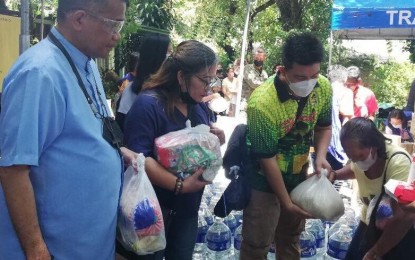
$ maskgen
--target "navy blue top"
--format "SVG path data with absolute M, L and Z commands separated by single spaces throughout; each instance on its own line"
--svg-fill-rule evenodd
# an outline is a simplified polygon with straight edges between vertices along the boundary
M 139 153 L 143 153 L 146 157 L 150 156 L 156 159 L 154 152 L 154 140 L 158 137 L 173 131 L 184 129 L 186 127 L 185 123 L 189 118 L 184 116 L 177 108 L 174 112 L 174 118 L 167 118 L 165 102 L 157 97 L 161 91 L 157 89 L 143 90 L 137 97 L 126 117 L 124 128 L 124 133 L 125 143 L 129 149 Z M 187 217 L 192 217 L 197 216 L 203 192 L 203 189 L 194 193 L 183 194 L 175 196 L 173 192 L 157 186 L 153 185 L 159 201 L 160 205 L 176 211 L 176 216 Z M 201 124 L 210 125 L 210 121 L 214 120 L 205 103 L 200 103 L 190 107 L 189 113 L 193 126 Z

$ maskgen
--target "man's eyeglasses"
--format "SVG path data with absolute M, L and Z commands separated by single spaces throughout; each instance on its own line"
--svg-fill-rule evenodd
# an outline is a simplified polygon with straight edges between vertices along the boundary
M 215 78 L 211 78 L 209 81 L 202 78 L 196 75 L 193 75 L 196 77 L 202 82 L 205 84 L 205 87 L 210 87 L 214 85 L 217 81 L 217 80 L 216 76 Z
M 88 15 L 102 22 L 107 28 L 111 30 L 112 33 L 119 33 L 123 27 L 124 23 L 124 21 L 113 20 L 108 18 L 106 18 L 88 10 L 84 10 Z

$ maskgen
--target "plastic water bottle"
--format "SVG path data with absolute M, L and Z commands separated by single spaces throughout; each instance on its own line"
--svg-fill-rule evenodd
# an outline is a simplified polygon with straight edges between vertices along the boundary
M 301 233 L 300 238 L 301 256 L 300 260 L 316 260 L 316 241 L 314 235 L 310 232 L 306 230 Z
M 346 224 L 342 224 L 344 225 L 341 225 L 340 229 L 331 236 L 329 238 L 328 246 L 327 255 L 326 259 L 329 260 L 345 259 L 346 255 L 352 239 L 352 229 L 348 226 Z
M 205 260 L 206 252 L 206 235 L 209 227 L 206 222 L 204 217 L 202 211 L 199 211 L 198 223 L 198 227 L 196 243 L 194 249 L 193 256 L 192 260 Z
M 231 231 L 231 232 L 233 236 L 236 229 L 238 226 L 237 220 L 235 218 L 231 212 L 229 215 L 224 218 L 224 223 L 228 226 Z
M 237 222 L 238 226 L 242 223 L 243 215 L 243 211 L 241 210 L 239 211 L 233 211 L 231 212 L 234 216 Z
M 211 226 L 214 222 L 214 218 L 210 210 L 206 204 L 205 203 L 201 203 L 201 207 L 200 207 L 202 211 L 202 213 L 204 217 L 206 222 L 207 222 L 208 226 Z
M 267 255 L 267 260 L 275 260 L 277 259 L 276 252 L 276 247 L 275 242 L 273 242 L 270 247 L 269 251 Z
M 342 225 L 345 225 L 350 226 L 348 225 L 353 224 L 352 220 L 348 219 L 344 214 L 340 219 L 331 226 L 328 232 L 328 237 L 330 237 L 339 230 Z
M 207 260 L 228 260 L 232 257 L 231 240 L 231 232 L 229 228 L 223 223 L 223 219 L 219 218 L 216 218 L 214 224 L 209 228 L 206 236 L 207 248 Z
M 241 244 L 242 242 L 242 224 L 236 228 L 234 235 L 234 258 L 235 260 L 239 260 Z
M 326 252 L 326 248 L 325 229 L 321 220 L 319 219 L 307 219 L 306 230 L 307 231 L 311 232 L 314 236 L 316 241 L 316 249 L 317 253 L 316 254 L 317 258 L 319 258 L 323 257 L 324 253 Z

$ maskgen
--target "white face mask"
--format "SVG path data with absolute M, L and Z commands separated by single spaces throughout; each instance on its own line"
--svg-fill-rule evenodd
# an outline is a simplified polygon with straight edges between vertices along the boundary
M 287 79 L 289 83 L 289 87 L 293 93 L 297 96 L 301 97 L 305 97 L 309 95 L 311 93 L 315 86 L 317 82 L 317 78 L 298 82 L 294 83 L 289 82 L 288 77 Z
M 394 128 L 401 129 L 402 129 L 402 125 L 400 124 L 396 124 L 398 125 L 391 124 Z
M 372 153 L 371 155 L 372 147 L 368 156 L 364 161 L 358 161 L 354 163 L 361 169 L 361 170 L 366 171 L 376 162 L 377 158 L 377 153 L 374 154 L 373 159 L 372 157 Z

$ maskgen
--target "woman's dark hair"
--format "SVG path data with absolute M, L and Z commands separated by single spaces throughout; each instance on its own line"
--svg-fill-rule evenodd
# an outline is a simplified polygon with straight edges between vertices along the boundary
M 144 36 L 139 48 L 139 60 L 138 64 L 136 68 L 136 76 L 133 81 L 131 88 L 133 92 L 137 94 L 141 91 L 143 83 L 153 74 L 157 72 L 163 62 L 166 58 L 168 47 L 170 43 L 170 37 L 164 34 L 152 33 Z
M 162 90 L 162 96 L 157 97 L 166 103 L 167 111 L 166 110 L 167 116 L 172 118 L 174 114 L 174 101 L 180 97 L 180 85 L 177 77 L 179 70 L 183 72 L 186 83 L 187 85 L 190 80 L 191 76 L 197 74 L 202 70 L 208 68 L 217 64 L 218 60 L 216 55 L 213 50 L 201 42 L 194 40 L 187 40 L 189 41 L 184 41 L 179 44 L 173 54 L 169 56 L 165 62 L 161 66 L 157 73 L 152 75 L 149 80 L 144 83 L 143 88 L 144 89 L 158 88 Z
M 376 147 L 378 150 L 378 156 L 382 158 L 386 158 L 386 146 L 385 141 L 391 142 L 391 140 L 385 137 L 376 127 L 373 121 L 367 118 L 361 117 L 356 117 L 346 122 L 342 128 L 340 134 L 340 140 L 343 146 L 346 142 L 353 141 L 358 142 L 360 146 L 365 148 Z
M 400 119 L 402 122 L 402 128 L 405 129 L 407 128 L 408 124 L 404 111 L 400 109 L 394 109 L 389 113 L 388 118 L 388 125 L 392 126 L 390 125 L 390 119 L 393 118 Z
M 323 59 L 323 46 L 319 39 L 315 35 L 310 32 L 304 32 L 302 33 L 294 33 L 288 36 L 283 47 L 283 53 L 282 58 L 283 64 L 286 69 L 291 69 L 294 63 L 302 65 L 311 65 L 317 63 L 321 63 Z

